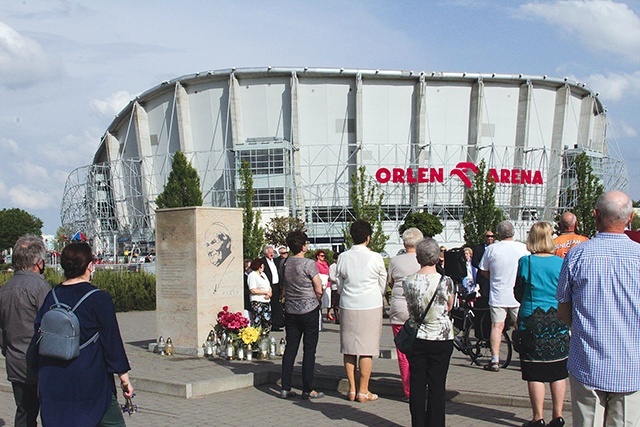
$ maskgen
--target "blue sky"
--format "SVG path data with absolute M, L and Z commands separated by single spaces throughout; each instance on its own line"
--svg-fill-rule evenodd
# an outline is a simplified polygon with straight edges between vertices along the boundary
M 235 67 L 296 66 L 547 75 L 584 82 L 597 92 L 608 111 L 610 144 L 623 155 L 630 175 L 630 194 L 634 200 L 640 199 L 640 169 L 636 166 L 640 157 L 640 1 L 580 0 L 524 1 L 483 0 L 367 1 L 225 1 L 111 0 L 107 2 L 64 0 L 13 0 L 0 2 L 0 208 L 20 207 L 44 220 L 44 233 L 52 235 L 60 224 L 60 204 L 66 178 L 73 169 L 90 163 L 100 138 L 116 114 L 132 98 L 164 80 L 206 70 Z

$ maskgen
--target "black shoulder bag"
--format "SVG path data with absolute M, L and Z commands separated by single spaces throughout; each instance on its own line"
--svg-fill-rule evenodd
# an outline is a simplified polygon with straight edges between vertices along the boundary
M 397 348 L 403 353 L 408 356 L 412 354 L 418 330 L 436 297 L 438 290 L 439 283 L 430 301 L 422 314 L 418 323 L 415 322 L 410 318 L 404 323 L 402 327 L 394 338 L 394 342 Z M 445 278 L 442 275 L 440 282 Z

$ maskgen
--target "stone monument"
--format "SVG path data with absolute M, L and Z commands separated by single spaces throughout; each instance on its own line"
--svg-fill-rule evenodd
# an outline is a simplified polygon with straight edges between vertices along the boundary
M 157 333 L 165 338 L 171 337 L 175 354 L 202 355 L 202 344 L 215 323 L 217 314 L 226 305 L 230 311 L 243 311 L 243 237 L 242 210 L 235 208 L 187 207 L 183 208 L 160 209 L 156 211 L 156 315 Z

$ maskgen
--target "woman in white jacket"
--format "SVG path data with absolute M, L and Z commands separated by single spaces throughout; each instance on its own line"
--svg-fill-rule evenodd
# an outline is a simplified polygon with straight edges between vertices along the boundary
M 371 224 L 363 220 L 357 220 L 349 227 L 354 244 L 351 249 L 341 254 L 337 264 L 338 275 L 340 279 L 339 287 L 340 299 L 341 326 L 340 331 L 341 351 L 349 384 L 348 400 L 363 402 L 377 400 L 378 396 L 369 391 L 369 381 L 372 368 L 372 359 L 374 355 L 379 355 L 382 320 L 383 295 L 385 290 L 387 274 L 382 256 L 368 248 L 372 232 Z M 355 373 L 358 365 L 360 370 L 359 387 L 356 391 Z

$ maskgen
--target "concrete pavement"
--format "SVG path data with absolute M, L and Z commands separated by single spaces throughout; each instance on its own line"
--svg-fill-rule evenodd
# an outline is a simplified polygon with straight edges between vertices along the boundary
M 130 375 L 138 393 L 134 401 L 141 407 L 140 412 L 126 419 L 129 426 L 151 426 L 200 425 L 207 423 L 218 425 L 241 426 L 258 422 L 262 424 L 276 423 L 280 426 L 329 425 L 410 426 L 409 406 L 400 400 L 402 392 L 390 325 L 386 319 L 383 327 L 382 352 L 387 357 L 374 360 L 371 390 L 381 396 L 379 401 L 363 404 L 345 400 L 343 394 L 346 389 L 342 356 L 339 352 L 339 325 L 325 324 L 325 330 L 320 335 L 317 354 L 315 388 L 328 394 L 325 398 L 317 401 L 303 401 L 298 398 L 287 400 L 277 398 L 281 364 L 280 360 L 246 362 L 176 356 L 160 356 L 146 350 L 148 343 L 156 341 L 155 312 L 118 313 L 121 330 L 132 368 Z M 468 357 L 454 350 L 448 377 L 447 425 L 456 426 L 497 425 L 520 426 L 530 415 L 526 383 L 521 380 L 517 359 L 508 368 L 496 373 L 485 371 L 471 364 Z M 0 425 L 12 425 L 14 406 L 2 360 L 0 371 Z M 298 391 L 301 384 L 300 372 L 301 350 L 298 355 L 294 377 L 294 387 Z M 570 426 L 569 393 L 566 395 L 565 418 Z M 273 332 L 277 341 L 285 332 Z M 550 401 L 545 403 L 549 421 Z

